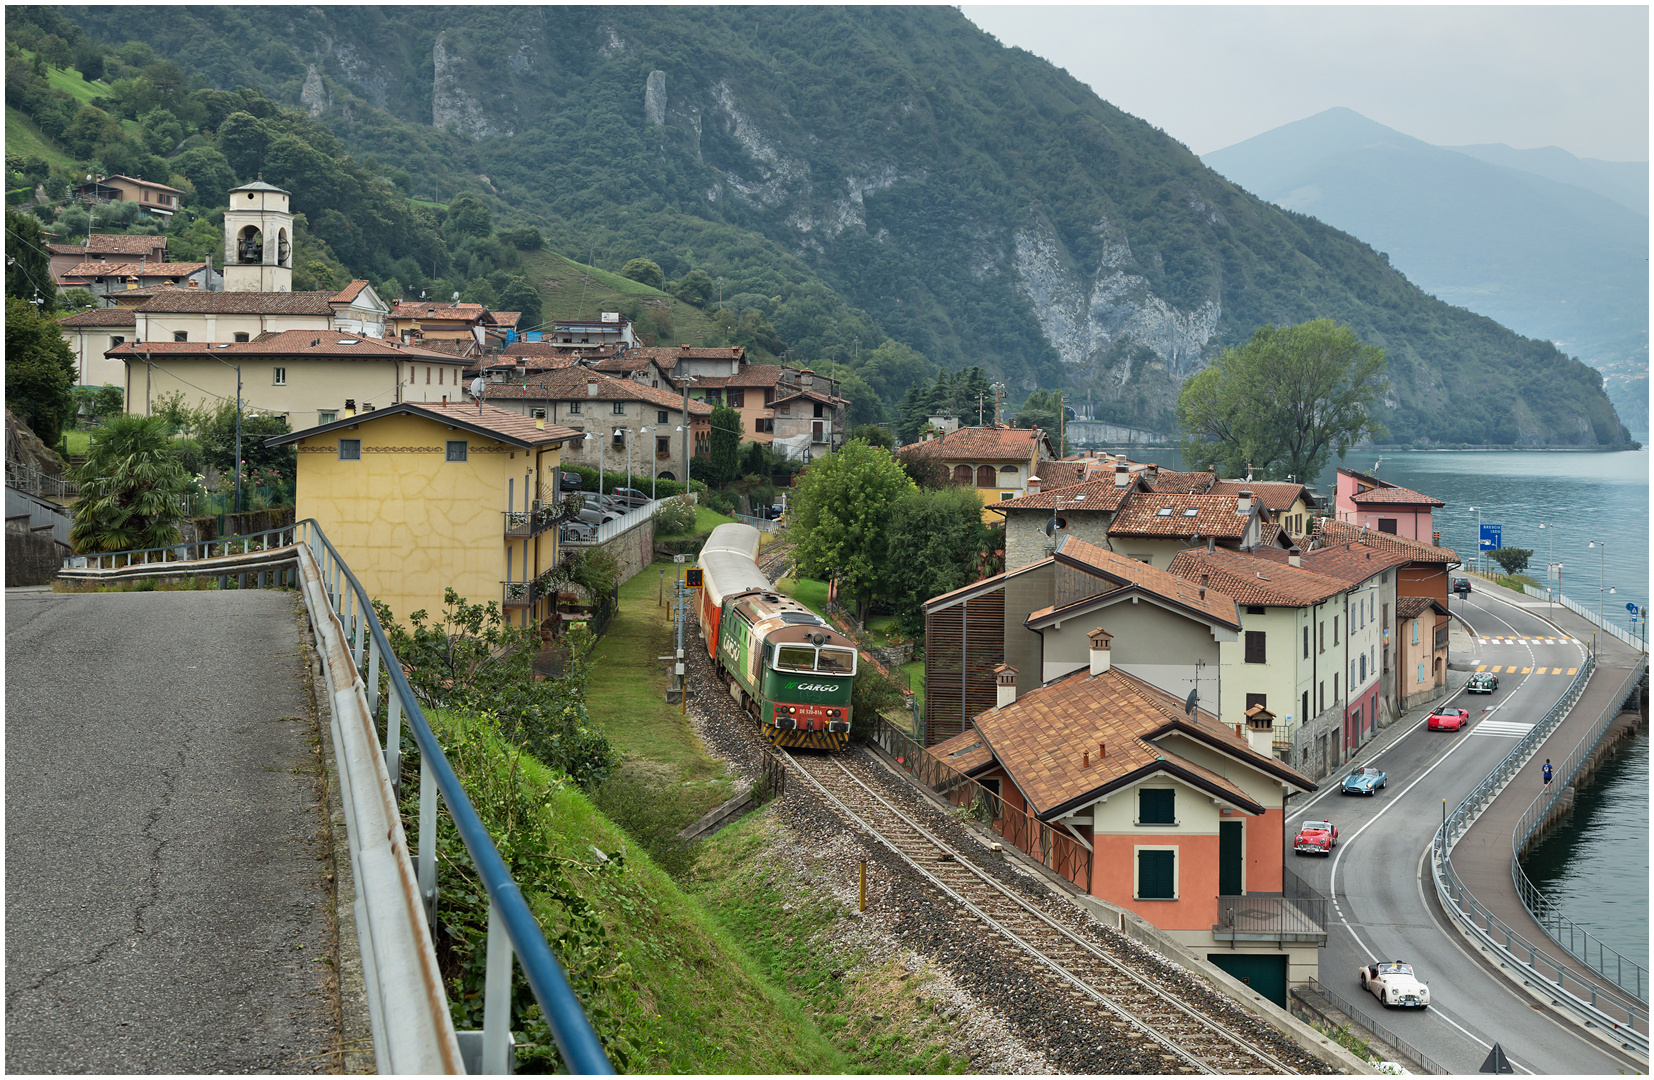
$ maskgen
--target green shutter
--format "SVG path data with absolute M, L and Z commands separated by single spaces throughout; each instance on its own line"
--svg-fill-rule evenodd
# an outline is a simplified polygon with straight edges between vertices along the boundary
M 1175 791 L 1170 789 L 1139 789 L 1139 824 L 1175 824 Z
M 1243 824 L 1238 821 L 1220 821 L 1219 826 L 1219 896 L 1242 896 L 1244 852 L 1243 847 Z
M 1153 851 L 1140 851 L 1138 855 L 1139 899 L 1175 899 L 1174 885 L 1175 851 L 1157 850 Z

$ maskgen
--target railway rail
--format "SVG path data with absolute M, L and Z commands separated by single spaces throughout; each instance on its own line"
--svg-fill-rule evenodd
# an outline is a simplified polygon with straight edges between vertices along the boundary
M 1072 1000 L 1094 1003 L 1098 1029 L 1129 1047 L 1136 1067 L 1120 1070 L 1162 1073 L 1272 1074 L 1329 1072 L 1328 1065 L 1295 1048 L 1266 1048 L 1247 1033 L 1229 1025 L 1210 1008 L 1188 1001 L 1181 991 L 1146 977 L 1103 945 L 1074 932 L 975 864 L 972 857 L 934 832 L 854 774 L 840 757 L 787 753 L 788 764 L 847 821 L 890 850 L 919 877 L 1028 958 L 1052 987 Z

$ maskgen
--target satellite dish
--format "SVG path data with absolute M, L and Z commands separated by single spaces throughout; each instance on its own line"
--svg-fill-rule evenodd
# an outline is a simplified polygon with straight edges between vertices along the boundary
M 1044 529 L 1047 536 L 1053 536 L 1056 529 L 1056 518 L 1053 516 L 1047 520 Z
M 1192 689 L 1185 701 L 1185 710 L 1186 714 L 1191 716 L 1195 708 L 1198 697 L 1198 689 Z
M 460 295 L 459 291 L 454 291 L 452 294 L 452 300 L 458 302 Z

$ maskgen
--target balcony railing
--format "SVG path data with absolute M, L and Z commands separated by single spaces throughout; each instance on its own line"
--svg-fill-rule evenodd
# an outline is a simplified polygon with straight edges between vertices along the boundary
M 504 535 L 508 538 L 532 538 L 552 529 L 561 521 L 566 519 L 558 506 L 536 504 L 531 511 L 504 511 Z
M 1325 928 L 1327 900 L 1323 897 L 1291 897 L 1277 893 L 1249 894 L 1239 896 L 1218 895 L 1217 900 L 1217 923 L 1213 925 L 1213 936 L 1218 941 L 1241 942 L 1313 943 L 1318 946 L 1324 945 L 1327 937 Z

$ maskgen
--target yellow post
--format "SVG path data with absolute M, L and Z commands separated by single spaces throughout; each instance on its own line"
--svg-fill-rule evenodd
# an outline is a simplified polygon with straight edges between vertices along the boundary
M 861 860 L 859 866 L 859 912 L 865 912 L 866 908 L 866 860 Z

